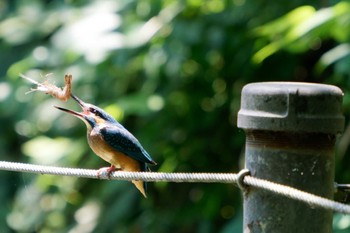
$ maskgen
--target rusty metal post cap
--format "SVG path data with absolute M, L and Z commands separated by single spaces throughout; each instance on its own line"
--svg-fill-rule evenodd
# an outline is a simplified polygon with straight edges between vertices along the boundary
M 284 131 L 335 134 L 342 133 L 344 126 L 344 117 L 342 113 L 342 104 L 343 92 L 336 86 L 321 84 L 294 82 L 262 82 L 260 83 L 252 83 L 245 86 L 242 91 L 241 102 L 241 107 L 238 113 L 238 127 L 245 129 L 254 130 Z

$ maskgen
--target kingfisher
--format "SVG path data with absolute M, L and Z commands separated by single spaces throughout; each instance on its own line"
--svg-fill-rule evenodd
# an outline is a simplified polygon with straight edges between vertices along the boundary
M 82 109 L 82 112 L 78 112 L 67 109 L 61 107 L 55 106 L 58 109 L 73 115 L 81 119 L 86 124 L 87 130 L 87 137 L 89 146 L 94 152 L 97 155 L 107 162 L 111 164 L 111 166 L 107 168 L 101 168 L 98 173 L 107 172 L 108 177 L 113 171 L 117 170 L 139 172 L 149 171 L 147 164 L 157 165 L 157 164 L 146 151 L 135 137 L 122 125 L 110 115 L 100 108 L 94 105 L 84 102 L 75 95 L 71 94 L 71 97 L 79 104 Z M 147 183 L 142 181 L 134 180 L 132 181 L 138 190 L 146 197 Z

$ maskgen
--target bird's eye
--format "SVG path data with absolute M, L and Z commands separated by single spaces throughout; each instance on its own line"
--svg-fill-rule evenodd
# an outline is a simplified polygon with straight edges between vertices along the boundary
M 90 112 L 96 114 L 97 112 L 97 110 L 93 108 L 90 108 Z

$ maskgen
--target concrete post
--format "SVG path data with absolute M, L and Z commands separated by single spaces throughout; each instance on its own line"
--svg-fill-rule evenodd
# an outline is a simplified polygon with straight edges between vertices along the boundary
M 334 148 L 336 136 L 343 131 L 344 119 L 341 109 L 343 93 L 339 88 L 329 85 L 287 82 L 266 82 L 248 84 L 242 89 L 241 108 L 238 114 L 238 127 L 244 129 L 246 136 L 245 166 L 250 171 L 252 176 L 291 186 L 314 194 L 333 199 L 334 183 Z M 279 196 L 269 192 L 253 188 L 248 188 L 244 195 L 244 233 L 251 233 L 263 232 L 304 233 L 316 232 L 321 233 L 332 233 L 332 211 L 315 208 L 304 203 Z

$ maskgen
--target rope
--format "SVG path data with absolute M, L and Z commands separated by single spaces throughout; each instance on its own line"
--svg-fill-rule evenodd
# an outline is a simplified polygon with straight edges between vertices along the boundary
M 260 179 L 250 176 L 248 170 L 242 170 L 239 174 L 227 173 L 174 173 L 152 172 L 133 172 L 117 171 L 110 174 L 110 176 L 99 172 L 99 170 L 56 167 L 12 162 L 0 161 L 0 170 L 35 173 L 40 174 L 45 174 L 69 176 L 100 179 L 107 179 L 131 181 L 134 180 L 141 180 L 151 182 L 190 182 L 213 183 L 236 183 L 241 189 L 245 189 L 250 186 L 270 191 L 274 193 L 288 197 L 292 199 L 302 201 L 307 203 L 310 205 L 315 206 L 345 214 L 350 214 L 350 205 L 347 205 L 296 189 L 291 187 Z
M 348 205 L 331 200 L 312 194 L 290 187 L 265 180 L 249 176 L 244 176 L 244 184 L 270 191 L 274 193 L 282 195 L 292 199 L 302 201 L 307 203 L 312 206 L 315 206 L 345 214 L 350 214 L 350 205 Z
M 68 168 L 48 166 L 20 163 L 0 161 L 0 170 L 14 171 L 21 172 L 27 172 L 39 174 L 46 174 L 68 176 L 82 177 L 87 178 L 102 179 L 121 180 L 128 181 L 137 180 L 141 180 L 149 182 L 189 182 L 196 183 L 200 182 L 205 183 L 233 183 L 237 181 L 237 174 L 227 173 L 174 173 L 152 172 L 134 172 L 118 171 L 112 172 L 109 177 L 104 173 L 99 173 L 99 170 L 88 169 L 84 169 Z

